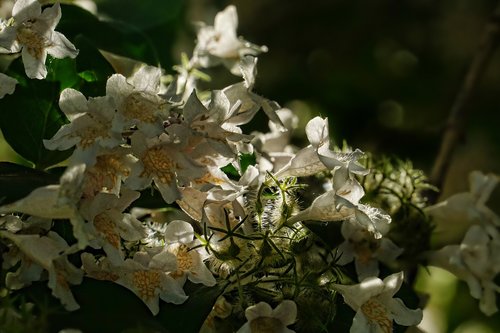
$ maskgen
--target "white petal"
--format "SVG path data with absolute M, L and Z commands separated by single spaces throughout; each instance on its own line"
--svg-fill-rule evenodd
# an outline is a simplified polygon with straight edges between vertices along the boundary
M 5 53 L 5 51 L 6 50 L 9 51 L 6 53 L 16 53 L 21 51 L 21 46 L 16 39 L 17 39 L 17 31 L 16 27 L 11 26 L 7 26 L 6 28 L 0 29 L 0 54 Z M 2 48 L 6 49 L 2 51 L 1 48 Z
M 56 2 L 53 6 L 45 8 L 41 14 L 39 18 L 39 20 L 43 20 L 49 29 L 53 31 L 59 22 L 61 17 L 61 11 L 60 4 Z
M 272 317 L 279 319 L 283 324 L 285 326 L 291 325 L 295 322 L 297 314 L 297 307 L 294 301 L 290 300 L 284 300 L 273 310 Z
M 325 144 L 328 148 L 329 142 L 329 135 L 328 122 L 328 118 L 315 117 L 308 122 L 306 126 L 306 134 L 309 141 L 313 147 L 317 148 L 320 146 Z
M 372 327 L 362 311 L 357 311 L 353 319 L 353 322 L 349 332 L 352 333 L 376 333 L 372 331 Z
M 161 287 L 160 298 L 165 301 L 170 303 L 177 304 L 181 304 L 186 301 L 188 297 L 185 293 L 181 286 L 172 278 L 166 274 L 165 281 Z
M 174 179 L 169 183 L 163 183 L 154 177 L 154 179 L 155 183 L 159 190 L 162 197 L 166 202 L 170 204 L 179 199 L 181 199 L 181 194 L 176 183 L 175 179 Z
M 238 25 L 238 18 L 237 14 L 236 7 L 232 5 L 228 5 L 224 10 L 220 12 L 215 16 L 214 23 L 214 28 L 218 31 L 224 33 L 235 33 Z
M 177 268 L 177 260 L 174 254 L 171 253 L 167 251 L 162 251 L 152 257 L 150 262 L 149 263 L 149 268 L 156 269 L 160 270 L 164 272 L 168 272 L 175 271 Z
M 61 92 L 59 102 L 59 106 L 64 113 L 68 118 L 71 122 L 77 116 L 88 111 L 87 100 L 85 96 L 79 91 L 71 88 L 67 88 Z
M 41 13 L 41 4 L 36 0 L 17 0 L 12 10 L 12 16 L 20 23 L 28 19 L 40 17 Z
M 23 47 L 22 52 L 22 58 L 25 69 L 26 74 L 29 78 L 44 79 L 47 74 L 47 70 L 45 64 L 46 56 L 47 54 L 45 50 L 43 50 L 40 59 L 36 58 L 30 54 L 27 47 Z
M 6 75 L 2 73 L 0 73 L 0 99 L 4 97 L 7 94 L 11 94 L 14 92 L 16 84 L 17 84 L 17 80 Z
M 419 324 L 421 322 L 423 315 L 422 310 L 420 309 L 411 310 L 406 307 L 401 299 L 397 298 L 396 299 L 392 299 L 390 303 L 386 305 L 388 310 L 393 314 L 393 318 L 398 324 L 406 326 L 411 326 Z
M 165 241 L 169 244 L 178 243 L 187 244 L 193 241 L 194 234 L 194 230 L 191 224 L 187 222 L 179 220 L 175 220 L 170 222 L 167 227 L 165 231 Z
M 151 66 L 143 66 L 128 80 L 137 90 L 144 91 L 154 94 L 158 93 L 160 84 L 161 73 L 161 69 L 157 67 Z
M 401 270 L 401 272 L 395 273 L 388 276 L 383 280 L 385 286 L 384 290 L 384 294 L 388 295 L 392 298 L 400 288 L 403 282 L 404 278 L 404 274 Z
M 258 304 L 248 307 L 245 311 L 245 316 L 249 322 L 250 322 L 255 319 L 261 317 L 271 317 L 273 311 L 270 305 L 264 302 L 259 302 Z
M 51 43 L 46 49 L 47 53 L 56 58 L 60 59 L 68 57 L 73 58 L 77 56 L 79 52 L 73 44 L 62 34 L 58 32 L 54 31 L 52 34 Z

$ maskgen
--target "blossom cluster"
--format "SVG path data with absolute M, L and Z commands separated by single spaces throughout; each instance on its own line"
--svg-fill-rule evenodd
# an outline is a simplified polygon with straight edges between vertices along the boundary
M 216 331 L 218 323 L 225 320 L 237 323 L 238 332 L 286 332 L 315 330 L 318 324 L 300 313 L 313 306 L 321 323 L 334 321 L 330 310 L 343 301 L 355 311 L 351 332 L 392 332 L 394 325 L 415 326 L 422 320 L 422 309 L 410 309 L 395 295 L 403 285 L 405 265 L 401 259 L 409 249 L 400 232 L 404 218 L 418 216 L 423 229 L 429 229 L 429 219 L 449 219 L 454 200 L 427 208 L 420 192 L 427 185 L 419 173 L 406 165 L 395 165 L 387 174 L 370 166 L 370 156 L 357 149 L 336 146 L 331 140 L 328 118 L 316 117 L 308 121 L 305 131 L 309 144 L 300 150 L 290 143 L 290 133 L 297 128 L 297 115 L 255 92 L 257 55 L 268 50 L 238 37 L 236 8 L 231 5 L 217 15 L 213 26 L 200 24 L 193 56 L 174 68 L 178 72 L 166 83 L 164 69 L 142 63 L 129 78 L 117 72 L 107 79 L 104 95 L 90 97 L 70 87 L 60 92 L 59 107 L 68 120 L 44 145 L 48 150 L 73 150 L 58 184 L 38 188 L 20 200 L 0 207 L 0 240 L 9 250 L 2 255 L 7 287 L 15 291 L 45 278 L 54 295 L 69 312 L 80 307 L 70 288 L 86 278 L 110 281 L 130 289 L 156 316 L 162 301 L 180 306 L 190 297 L 184 289 L 187 282 L 211 287 L 219 285 L 222 291 L 201 330 L 205 332 Z M 481 309 L 489 315 L 496 311 L 495 294 L 500 289 L 492 282 L 500 267 L 497 262 L 499 218 L 484 205 L 498 178 L 474 173 L 467 205 L 457 206 L 470 212 L 474 221 L 461 245 L 450 245 L 426 255 L 422 261 L 450 270 L 469 284 L 472 296 L 481 300 Z M 48 54 L 55 58 L 76 57 L 79 52 L 65 36 L 54 30 L 62 14 L 58 4 L 43 9 L 36 0 L 16 0 L 11 17 L 0 22 L 0 51 L 21 54 L 27 77 L 41 80 L 48 74 L 44 63 Z M 197 84 L 203 69 L 223 64 L 239 81 L 220 90 L 200 91 Z M 269 132 L 244 133 L 242 129 L 261 109 L 269 119 Z M 135 202 L 152 191 L 159 194 L 168 210 L 139 207 Z M 15 80 L 0 72 L 0 98 L 15 92 Z M 56 224 L 71 222 L 74 242 L 53 231 Z M 327 228 L 337 241 L 321 237 Z M 69 260 L 77 253 L 80 262 Z

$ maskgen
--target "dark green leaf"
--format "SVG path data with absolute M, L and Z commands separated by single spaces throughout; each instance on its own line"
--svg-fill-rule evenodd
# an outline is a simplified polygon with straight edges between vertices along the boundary
M 40 80 L 28 80 L 17 86 L 14 94 L 5 96 L 0 102 L 0 127 L 6 140 L 13 149 L 20 155 L 27 160 L 33 163 L 38 169 L 42 169 L 60 162 L 66 159 L 71 155 L 71 151 L 50 151 L 46 149 L 43 144 L 43 139 L 50 139 L 62 125 L 66 123 L 66 118 L 59 109 L 58 105 L 59 95 L 59 84 Z
M 78 35 L 82 35 L 90 40 L 97 48 L 111 52 L 120 55 L 151 64 L 155 64 L 159 62 L 155 47 L 146 35 L 137 29 L 130 25 L 113 21 L 102 21 L 87 11 L 75 6 L 67 5 L 63 5 L 62 11 L 63 15 L 59 24 L 57 30 L 63 33 L 70 41 L 74 41 Z M 80 53 L 77 59 L 82 56 Z
M 77 328 L 85 332 L 96 332 L 119 333 L 125 331 L 129 332 L 188 333 L 197 333 L 222 290 L 220 286 L 210 288 L 200 285 L 187 282 L 184 288 L 189 296 L 188 300 L 182 305 L 167 304 L 160 300 L 160 312 L 157 316 L 153 316 L 147 307 L 139 298 L 126 288 L 108 281 L 101 281 L 85 278 L 81 285 L 71 287 L 74 296 L 81 307 L 78 311 L 69 312 L 65 311 L 60 304 L 53 296 L 45 283 L 36 283 L 30 287 L 22 289 L 19 293 L 27 296 L 39 306 L 51 308 L 49 328 L 50 333 L 56 333 L 65 328 Z
M 68 58 L 60 59 L 54 58 L 49 56 L 46 62 L 46 65 L 48 72 L 46 79 L 47 81 L 56 82 L 60 82 L 60 89 L 61 91 L 66 88 L 73 88 L 78 89 L 78 86 L 81 80 L 76 71 L 75 59 Z
M 0 162 L 0 204 L 7 204 L 18 200 L 24 197 L 37 188 L 51 184 L 54 184 L 58 182 L 59 177 L 47 173 L 42 171 L 33 169 L 13 163 L 5 162 Z

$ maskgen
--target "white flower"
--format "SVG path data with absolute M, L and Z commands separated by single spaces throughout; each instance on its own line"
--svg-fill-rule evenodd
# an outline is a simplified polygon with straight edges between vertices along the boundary
M 169 274 L 180 281 L 182 286 L 187 279 L 194 283 L 201 283 L 207 286 L 214 286 L 216 281 L 209 269 L 204 265 L 202 255 L 200 252 L 203 248 L 192 249 L 197 243 L 194 239 L 194 229 L 188 222 L 178 220 L 168 223 L 165 233 L 166 251 L 175 255 L 177 262 L 177 270 Z
M 170 136 L 164 133 L 156 138 L 147 139 L 142 133 L 138 131 L 132 135 L 132 149 L 134 153 L 139 159 L 133 166 L 130 175 L 125 182 L 128 187 L 135 190 L 142 190 L 154 182 L 166 202 L 170 203 L 181 198 L 181 194 L 179 190 L 179 186 L 186 186 L 194 179 L 198 178 L 205 174 L 205 168 L 194 161 L 187 154 L 182 151 L 183 145 L 186 144 L 174 136 Z
M 287 131 L 283 132 L 274 122 L 270 121 L 268 123 L 271 132 L 263 133 L 253 132 L 254 138 L 252 144 L 255 150 L 258 166 L 261 171 L 268 171 L 275 172 L 282 169 L 291 159 L 294 155 L 294 148 L 289 144 L 292 136 L 292 131 L 298 127 L 298 117 L 289 109 L 283 108 L 276 112 Z
M 121 238 L 130 241 L 138 241 L 146 236 L 146 231 L 141 222 L 128 213 L 122 213 L 127 207 L 141 195 L 137 192 L 124 189 L 120 197 L 107 193 L 100 193 L 89 201 L 84 201 L 80 207 L 80 211 L 89 223 L 88 233 L 96 238 L 90 244 L 95 248 L 103 248 L 109 259 L 112 264 L 120 264 L 124 259 L 122 251 Z
M 463 238 L 471 225 L 476 224 L 483 225 L 491 235 L 495 234 L 495 229 L 500 226 L 500 217 L 495 214 L 486 204 L 499 179 L 498 175 L 490 174 L 486 175 L 478 171 L 472 171 L 469 176 L 470 192 L 464 192 L 453 195 L 446 200 L 435 205 L 425 208 L 425 212 L 431 217 L 432 223 L 436 226 L 434 242 L 436 246 L 457 243 Z
M 295 322 L 297 313 L 297 305 L 291 300 L 284 300 L 273 310 L 270 305 L 264 302 L 261 302 L 255 305 L 248 307 L 245 311 L 245 315 L 247 322 L 236 333 L 294 333 L 295 331 L 288 329 L 287 326 L 292 324 Z
M 81 162 L 88 164 L 93 164 L 98 153 L 101 147 L 110 148 L 118 146 L 122 141 L 121 133 L 111 131 L 111 125 L 115 112 L 113 108 L 109 97 L 99 97 L 86 99 L 82 93 L 74 89 L 68 88 L 61 92 L 59 103 L 61 109 L 70 121 L 70 123 L 62 126 L 50 140 L 44 140 L 44 144 L 47 149 L 54 150 L 66 150 L 76 145 L 77 148 L 73 154 L 72 158 L 76 163 Z
M 238 61 L 245 55 L 256 55 L 267 50 L 266 46 L 261 47 L 250 43 L 238 37 L 236 31 L 238 24 L 238 19 L 236 9 L 233 5 L 227 7 L 216 15 L 214 22 L 214 26 L 207 26 L 201 22 L 197 37 L 197 44 L 194 50 L 193 62 L 199 64 L 203 67 L 210 67 L 218 64 L 222 62 L 234 75 L 239 75 Z
M 63 58 L 68 57 L 75 58 L 79 52 L 74 45 L 62 34 L 54 30 L 61 17 L 61 11 L 59 3 L 47 8 L 42 11 L 40 2 L 34 0 L 17 0 L 12 10 L 12 19 L 10 23 L 0 31 L 0 46 L 6 49 L 11 53 L 22 52 L 22 57 L 27 76 L 31 78 L 44 79 L 47 74 L 47 70 L 45 66 L 45 61 L 48 54 L 56 58 Z
M 243 57 L 239 65 L 240 70 L 243 77 L 244 81 L 234 84 L 223 89 L 222 91 L 227 97 L 230 103 L 230 109 L 232 113 L 228 114 L 226 123 L 236 125 L 247 124 L 261 108 L 271 121 L 277 126 L 280 131 L 286 130 L 276 112 L 282 108 L 278 104 L 253 92 L 257 71 L 257 58 L 250 55 Z
M 0 99 L 2 98 L 7 94 L 11 94 L 14 92 L 16 84 L 17 84 L 17 80 L 2 73 L 0 73 Z
M 343 285 L 335 284 L 334 289 L 338 290 L 343 296 L 345 301 L 356 313 L 350 331 L 352 333 L 393 333 L 393 321 L 404 326 L 410 326 L 417 325 L 422 319 L 422 312 L 420 309 L 412 310 L 408 309 L 401 300 L 392 298 L 400 288 L 403 281 L 403 272 L 390 275 L 383 280 L 374 277 L 363 280 L 360 284 L 352 285 Z
M 175 304 L 183 304 L 187 298 L 181 286 L 173 278 L 168 275 L 168 272 L 176 269 L 175 257 L 169 254 L 164 252 L 154 255 L 144 252 L 137 252 L 132 259 L 127 259 L 120 265 L 113 265 L 106 257 L 97 263 L 95 259 L 90 253 L 84 253 L 81 255 L 84 271 L 91 277 L 100 280 L 110 280 L 127 288 L 136 294 L 147 306 L 154 316 L 159 313 L 159 299 Z
M 460 245 L 448 245 L 437 251 L 429 253 L 429 265 L 444 268 L 463 280 L 468 284 L 471 296 L 480 300 L 480 310 L 487 315 L 492 315 L 498 311 L 496 304 L 496 293 L 500 293 L 500 287 L 494 283 L 495 276 L 500 272 L 500 234 L 492 237 L 484 227 L 479 225 L 472 225 L 469 229 Z
M 128 79 L 120 74 L 114 74 L 108 80 L 106 86 L 106 95 L 112 98 L 117 109 L 117 113 L 113 120 L 113 130 L 119 133 L 135 125 L 149 137 L 155 136 L 163 132 L 163 120 L 167 119 L 168 115 L 168 110 L 166 101 L 159 96 L 160 86 L 161 69 L 153 66 L 143 66 Z
M 354 260 L 357 274 L 360 281 L 366 278 L 380 275 L 379 274 L 378 262 L 391 263 L 404 251 L 395 245 L 391 240 L 386 237 L 378 239 L 373 234 L 360 224 L 355 221 L 348 220 L 342 223 L 341 232 L 345 240 L 338 248 L 340 256 L 336 263 L 340 265 L 345 265 Z M 378 224 L 386 224 L 382 226 L 378 225 L 377 230 L 381 231 L 382 236 L 389 231 L 387 220 L 381 220 Z
M 289 225 L 297 222 L 306 220 L 329 221 L 355 220 L 368 231 L 372 233 L 376 239 L 382 238 L 382 232 L 391 221 L 391 217 L 378 209 L 370 206 L 358 203 L 364 195 L 364 191 L 361 185 L 355 180 L 348 179 L 340 189 L 328 191 L 316 198 L 309 207 L 286 220 Z
M 38 217 L 54 219 L 69 219 L 73 227 L 73 234 L 78 240 L 78 248 L 84 248 L 88 243 L 88 236 L 85 227 L 85 221 L 77 209 L 77 205 L 81 197 L 84 172 L 85 168 L 85 164 L 79 164 L 67 168 L 64 174 L 61 176 L 59 185 L 50 185 L 37 188 L 25 197 L 17 201 L 0 207 L 0 213 L 6 213 L 19 212 Z
M 67 310 L 71 311 L 79 308 L 69 288 L 69 284 L 80 284 L 84 273 L 72 265 L 62 253 L 69 249 L 68 245 L 65 240 L 56 233 L 51 231 L 48 232 L 47 236 L 15 234 L 6 231 L 0 231 L 0 236 L 11 240 L 23 255 L 16 260 L 21 260 L 21 265 L 15 273 L 9 272 L 6 277 L 6 284 L 9 288 L 18 289 L 30 284 L 31 282 L 40 280 L 42 271 L 47 269 L 49 276 L 48 286 L 52 290 L 52 294 L 60 300 Z
M 328 122 L 328 118 L 315 117 L 309 121 L 306 127 L 306 132 L 310 145 L 297 152 L 290 162 L 274 175 L 279 178 L 292 176 L 299 177 L 310 176 L 322 171 L 331 170 L 333 173 L 333 189 L 339 189 L 349 180 L 354 179 L 353 174 L 360 175 L 365 175 L 369 172 L 356 162 L 363 154 L 359 149 L 352 152 L 335 152 L 330 149 L 330 143 Z

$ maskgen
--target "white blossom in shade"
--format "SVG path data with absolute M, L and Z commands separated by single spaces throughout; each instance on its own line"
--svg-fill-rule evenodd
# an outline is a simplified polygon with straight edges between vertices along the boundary
M 319 172 L 329 170 L 333 172 L 333 189 L 341 188 L 349 180 L 353 179 L 353 175 L 365 175 L 369 172 L 356 162 L 363 154 L 359 149 L 352 152 L 335 152 L 330 149 L 330 143 L 328 122 L 328 118 L 315 117 L 309 121 L 306 127 L 306 132 L 310 145 L 297 152 L 290 162 L 275 174 L 276 177 L 281 178 L 291 176 L 301 177 L 314 175 Z
M 199 23 L 197 38 L 197 43 L 195 47 L 192 61 L 194 66 L 209 67 L 217 65 L 221 63 L 229 69 L 234 75 L 240 75 L 238 64 L 239 60 L 246 55 L 256 55 L 262 52 L 267 52 L 267 47 L 254 45 L 237 36 L 238 17 L 235 6 L 230 5 L 216 15 L 213 26 L 208 26 L 203 23 Z
M 238 147 L 242 142 L 249 143 L 253 136 L 242 134 L 240 127 L 226 123 L 227 120 L 233 111 L 226 95 L 220 91 L 213 91 L 211 97 L 209 104 L 206 108 L 198 98 L 195 91 L 189 96 L 183 109 L 184 123 L 172 126 L 186 126 L 185 132 L 190 130 L 191 134 L 188 139 L 189 145 L 193 150 L 193 157 L 220 168 L 234 161 L 239 151 Z
M 17 234 L 11 233 L 7 231 L 0 231 L 0 237 L 9 239 L 19 250 L 22 255 L 13 260 L 6 260 L 6 262 L 15 263 L 20 260 L 21 264 L 15 273 L 9 272 L 6 276 L 6 286 L 13 289 L 19 289 L 41 279 L 41 275 L 44 270 L 48 271 L 48 285 L 55 297 L 59 299 L 66 309 L 70 311 L 80 308 L 70 291 L 69 284 L 80 284 L 83 276 L 83 272 L 72 265 L 63 253 L 69 249 L 68 245 L 65 240 L 53 231 L 49 231 L 46 236 Z
M 339 265 L 345 265 L 354 260 L 355 266 L 359 281 L 369 277 L 379 276 L 379 261 L 388 264 L 392 263 L 403 251 L 388 238 L 384 237 L 377 239 L 372 232 L 369 231 L 356 221 L 349 220 L 342 223 L 341 232 L 345 240 L 338 248 L 339 258 L 335 263 Z M 378 225 L 377 228 L 383 236 L 389 231 L 389 225 L 386 220 L 382 220 L 378 223 L 386 225 Z
M 57 219 L 69 219 L 73 227 L 73 234 L 78 240 L 77 248 L 83 248 L 87 245 L 89 240 L 85 227 L 85 221 L 79 212 L 77 206 L 82 194 L 82 187 L 85 168 L 85 164 L 79 164 L 67 168 L 63 175 L 61 176 L 59 185 L 50 185 L 37 188 L 25 197 L 12 203 L 6 205 L 0 206 L 0 214 L 7 213 L 19 212 L 42 218 Z
M 167 252 L 173 254 L 177 260 L 177 269 L 169 275 L 179 281 L 182 286 L 188 278 L 192 283 L 200 283 L 209 286 L 214 286 L 216 281 L 210 270 L 206 267 L 203 261 L 203 256 L 201 252 L 204 248 L 192 248 L 198 244 L 194 239 L 194 229 L 188 222 L 176 220 L 168 224 L 165 231 L 165 248 Z
M 171 203 L 181 198 L 181 194 L 178 187 L 189 185 L 192 180 L 200 177 L 206 173 L 205 168 L 194 161 L 185 153 L 182 150 L 185 143 L 175 135 L 162 134 L 156 138 L 147 139 L 141 132 L 136 132 L 131 136 L 132 144 L 132 149 L 138 160 L 133 166 L 130 175 L 125 181 L 125 185 L 134 190 L 141 190 L 149 186 L 153 180 L 163 198 L 167 203 Z
M 245 316 L 247 321 L 236 333 L 292 333 L 296 332 L 286 327 L 295 322 L 297 314 L 297 307 L 294 301 L 290 300 L 283 300 L 274 310 L 269 304 L 262 302 L 249 307 L 245 311 Z
M 70 123 L 62 126 L 50 140 L 44 140 L 44 144 L 47 149 L 54 150 L 66 150 L 74 146 L 78 147 L 73 154 L 72 159 L 74 163 L 80 163 L 93 164 L 100 149 L 105 148 L 112 148 L 117 146 L 122 143 L 121 133 L 111 132 L 111 123 L 115 114 L 114 110 L 109 97 L 99 97 L 86 99 L 82 93 L 74 89 L 68 88 L 61 92 L 59 103 L 61 109 L 70 121 Z
M 128 79 L 120 74 L 114 74 L 108 80 L 106 86 L 106 95 L 111 97 L 117 110 L 117 113 L 113 120 L 112 127 L 114 131 L 120 133 L 135 125 L 145 135 L 152 137 L 163 132 L 163 120 L 168 119 L 168 111 L 167 102 L 159 96 L 160 88 L 161 69 L 153 66 L 142 66 Z
M 124 189 L 119 197 L 109 193 L 99 193 L 93 199 L 83 202 L 80 207 L 80 211 L 88 222 L 88 233 L 94 237 L 90 244 L 95 248 L 103 248 L 111 263 L 118 264 L 123 261 L 124 257 L 121 242 L 122 238 L 127 241 L 138 241 L 147 236 L 144 225 L 130 214 L 122 212 L 134 201 L 140 196 L 140 193 L 128 189 Z
M 127 178 L 131 171 L 133 165 L 137 160 L 131 153 L 130 148 L 120 147 L 109 149 L 99 149 L 96 155 L 94 163 L 88 163 L 85 172 L 82 197 L 86 199 L 91 198 L 100 193 L 111 193 L 118 196 L 120 193 L 122 181 Z
M 442 268 L 448 270 L 459 278 L 467 283 L 471 296 L 480 300 L 480 310 L 487 315 L 492 315 L 498 311 L 496 303 L 496 294 L 500 292 L 500 287 L 494 283 L 495 276 L 500 272 L 500 235 L 492 236 L 482 225 L 472 225 L 469 229 L 460 245 L 448 245 L 437 251 L 430 253 L 428 265 Z
M 2 98 L 7 94 L 13 94 L 15 87 L 17 83 L 17 80 L 2 73 L 0 73 L 0 99 Z
M 276 172 L 284 167 L 291 159 L 295 154 L 295 149 L 290 143 L 292 131 L 296 129 L 298 125 L 298 117 L 289 109 L 284 108 L 277 111 L 278 116 L 286 129 L 286 131 L 283 131 L 273 122 L 269 120 L 268 125 L 271 132 L 265 133 L 253 132 L 254 137 L 252 141 L 255 151 L 258 166 L 260 171 L 267 171 Z
M 292 224 L 297 222 L 306 220 L 329 221 L 335 221 L 352 220 L 358 223 L 368 231 L 373 234 L 376 239 L 381 239 L 385 226 L 391 222 L 391 217 L 380 210 L 370 206 L 359 203 L 360 199 L 365 195 L 364 191 L 361 185 L 355 180 L 348 179 L 340 189 L 328 191 L 316 198 L 309 207 L 301 211 L 287 220 L 287 224 Z
M 350 285 L 333 284 L 333 288 L 343 295 L 344 300 L 356 313 L 350 331 L 352 333 L 393 333 L 393 321 L 400 325 L 407 326 L 417 325 L 422 319 L 422 311 L 419 309 L 412 310 L 407 308 L 400 298 L 393 298 L 396 293 L 400 288 L 403 282 L 403 272 L 399 272 L 388 276 L 383 280 L 373 277 L 363 280 L 360 284 Z
M 176 304 L 183 304 L 188 297 L 184 292 L 181 286 L 173 278 L 168 275 L 168 272 L 175 271 L 176 267 L 175 257 L 169 253 L 163 252 L 151 255 L 145 252 L 137 252 L 132 259 L 127 259 L 120 265 L 113 265 L 106 257 L 98 261 L 89 253 L 83 253 L 81 256 L 84 271 L 89 277 L 100 280 L 106 280 L 114 282 L 123 286 L 135 293 L 146 305 L 154 316 L 159 313 L 159 300 L 161 299 L 166 302 Z
M 227 117 L 226 123 L 236 125 L 241 125 L 250 122 L 257 112 L 262 109 L 269 119 L 277 126 L 280 131 L 286 130 L 276 112 L 282 108 L 278 104 L 253 92 L 257 71 L 257 58 L 252 56 L 244 56 L 239 65 L 244 81 L 225 87 L 222 91 L 226 96 L 230 103 L 229 105 L 231 112 Z
M 474 171 L 469 174 L 469 191 L 456 194 L 439 203 L 425 208 L 424 210 L 431 218 L 432 222 L 435 226 L 435 235 L 433 242 L 436 246 L 459 243 L 471 225 L 476 224 L 483 225 L 492 236 L 496 234 L 496 230 L 500 225 L 500 217 L 493 212 L 486 204 L 491 194 L 495 188 L 499 180 L 498 176 L 494 174 L 484 174 L 478 171 Z
M 61 17 L 61 9 L 59 3 L 47 8 L 42 11 L 41 4 L 35 0 L 17 0 L 12 10 L 12 18 L 9 22 L 0 32 L 0 47 L 4 48 L 10 53 L 14 53 L 21 52 L 26 74 L 30 78 L 42 79 L 46 77 L 47 73 L 45 61 L 48 54 L 56 58 L 77 57 L 78 51 L 74 45 L 62 34 L 54 30 Z

